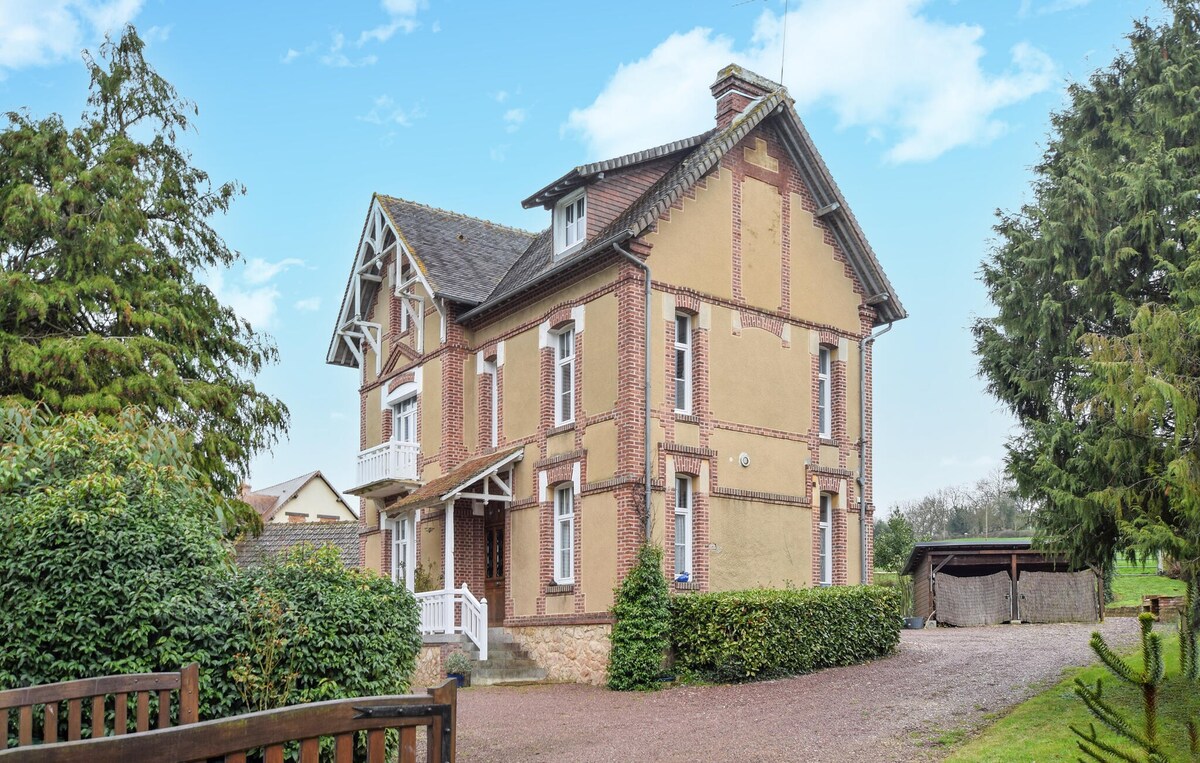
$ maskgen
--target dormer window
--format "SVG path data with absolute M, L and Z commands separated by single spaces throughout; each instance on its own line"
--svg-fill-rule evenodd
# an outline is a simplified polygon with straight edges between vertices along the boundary
M 560 256 L 572 250 L 583 242 L 586 235 L 586 197 L 584 189 L 580 189 L 568 196 L 556 205 L 554 215 L 555 256 Z

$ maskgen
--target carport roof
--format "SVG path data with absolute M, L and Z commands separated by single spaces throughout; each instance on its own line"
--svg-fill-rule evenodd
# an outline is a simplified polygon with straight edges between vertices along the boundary
M 929 551 L 962 551 L 995 550 L 1032 550 L 1032 539 L 1026 538 L 1008 538 L 1006 539 L 956 539 L 920 542 L 915 545 L 900 573 L 904 575 L 912 574 L 919 558 Z

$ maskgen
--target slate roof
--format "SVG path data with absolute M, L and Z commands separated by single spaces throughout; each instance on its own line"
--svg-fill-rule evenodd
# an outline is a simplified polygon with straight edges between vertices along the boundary
M 410 251 L 419 261 L 436 296 L 470 304 L 478 304 L 486 299 L 509 269 L 535 238 L 534 233 L 504 226 L 488 221 L 381 194 L 376 194 L 381 206 Z
M 348 505 L 319 470 L 317 470 L 269 487 L 242 493 L 239 498 L 256 509 L 264 522 L 269 521 L 285 504 L 299 493 L 311 480 L 320 479 L 325 483 L 336 498 L 352 515 L 357 516 L 357 512 Z
M 439 504 L 443 495 L 460 490 L 471 485 L 493 468 L 515 455 L 519 458 L 523 453 L 523 446 L 517 446 L 469 460 L 442 476 L 428 482 L 395 503 L 388 506 L 385 511 L 390 512 L 403 509 L 422 508 Z
M 337 522 L 314 522 L 267 524 L 258 537 L 245 539 L 236 545 L 236 560 L 239 566 L 247 567 L 256 565 L 295 546 L 306 542 L 316 546 L 333 545 L 340 550 L 343 563 L 348 567 L 356 567 L 360 565 L 359 544 L 359 523 L 352 521 Z

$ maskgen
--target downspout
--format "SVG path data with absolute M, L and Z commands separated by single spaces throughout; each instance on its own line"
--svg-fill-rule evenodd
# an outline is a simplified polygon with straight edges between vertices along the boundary
M 623 248 L 617 241 L 612 244 L 615 251 L 644 272 L 645 278 L 644 311 L 645 333 L 644 404 L 644 419 L 645 423 L 644 440 L 644 482 L 645 486 L 644 503 L 644 529 L 645 541 L 649 541 L 651 534 L 651 475 L 651 304 L 651 269 L 643 261 Z
M 893 322 L 889 322 L 883 329 L 871 334 L 860 342 L 860 425 L 858 482 L 860 525 L 860 550 L 861 570 L 860 585 L 866 585 L 868 580 L 867 528 L 865 484 L 866 420 L 866 361 L 867 349 L 878 338 L 893 328 Z

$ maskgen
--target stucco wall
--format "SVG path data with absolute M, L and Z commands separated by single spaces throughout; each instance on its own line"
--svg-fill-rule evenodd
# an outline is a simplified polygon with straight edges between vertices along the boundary
M 513 601 L 513 614 L 517 616 L 535 615 L 541 580 L 540 566 L 539 510 L 536 506 L 510 512 L 510 537 L 508 542 L 511 553 L 506 580 L 507 594 Z
M 688 286 L 701 292 L 728 299 L 732 299 L 730 253 L 732 249 L 732 172 L 717 170 L 703 180 L 705 187 L 696 189 L 694 198 L 683 198 L 682 209 L 673 209 L 668 220 L 659 220 L 657 232 L 645 237 L 653 247 L 649 262 L 657 281 Z
M 613 590 L 617 583 L 617 506 L 615 498 L 610 492 L 584 497 L 577 532 L 581 532 L 581 586 L 587 612 L 603 612 L 608 610 L 613 600 Z
M 730 499 L 712 496 L 710 500 L 712 552 L 710 556 L 710 577 L 712 590 L 735 590 L 758 587 L 804 587 L 812 584 L 811 561 L 812 530 L 811 513 L 807 508 Z
M 290 515 L 304 515 L 306 521 L 319 521 L 321 517 L 336 517 L 336 521 L 351 521 L 357 519 L 339 499 L 324 481 L 318 478 L 309 482 L 291 499 L 284 504 L 271 518 L 271 523 L 283 523 L 294 521 Z

